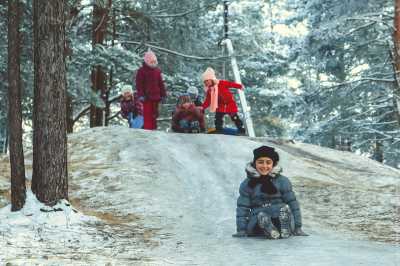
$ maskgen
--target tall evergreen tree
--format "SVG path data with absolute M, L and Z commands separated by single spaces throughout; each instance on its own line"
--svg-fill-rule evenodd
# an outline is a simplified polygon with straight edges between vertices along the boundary
M 32 190 L 40 201 L 50 205 L 56 204 L 59 199 L 68 199 L 67 152 L 66 117 L 66 73 L 64 52 L 65 44 L 65 0 L 33 0 L 34 36 L 34 101 L 33 162 Z
M 393 99 L 394 97 L 393 103 L 396 109 L 396 117 L 400 128 L 400 74 L 399 76 L 400 70 L 400 0 L 396 0 L 395 2 L 394 15 L 394 30 L 393 34 L 394 50 L 394 61 L 395 79 L 396 81 L 393 87 Z
M 20 74 L 20 38 L 19 34 L 20 22 L 20 0 L 8 0 L 8 72 L 9 110 L 8 117 L 9 125 L 10 139 L 10 154 L 11 176 L 11 195 L 12 211 L 19 211 L 24 205 L 26 197 L 25 176 L 25 170 L 22 137 L 22 118 L 21 97 Z
M 107 77 L 106 72 L 103 66 L 99 64 L 94 65 L 91 73 L 92 89 L 93 96 L 98 98 L 104 101 L 101 106 L 97 106 L 93 100 L 91 104 L 90 115 L 90 127 L 101 126 L 105 125 L 105 114 L 104 109 L 106 100 L 107 90 Z M 100 0 L 94 1 L 92 20 L 93 18 L 92 27 L 92 42 L 93 50 L 101 49 L 104 44 L 107 33 L 107 27 L 110 15 L 112 2 L 111 0 L 106 1 Z

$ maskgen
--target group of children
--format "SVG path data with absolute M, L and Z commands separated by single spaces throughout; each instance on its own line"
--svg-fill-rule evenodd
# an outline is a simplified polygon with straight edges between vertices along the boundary
M 292 188 L 291 183 L 287 177 L 281 175 L 281 169 L 277 166 L 279 161 L 279 155 L 273 147 L 261 146 L 253 151 L 254 158 L 246 167 L 246 178 L 241 184 L 237 201 L 236 216 L 237 232 L 232 236 L 236 237 L 259 236 L 271 239 L 286 238 L 291 235 L 298 236 L 308 236 L 302 230 L 302 221 L 300 207 Z M 204 110 L 208 108 L 215 113 L 215 127 L 217 131 L 223 131 L 223 117 L 228 114 L 236 126 L 239 134 L 245 133 L 242 122 L 237 113 L 238 109 L 230 88 L 243 89 L 241 84 L 223 80 L 218 80 L 212 68 L 207 68 L 202 77 L 206 99 L 202 102 L 199 96 L 198 90 L 194 87 L 189 88 L 187 92 L 179 96 L 177 105 L 173 112 L 171 129 L 175 132 L 186 133 L 200 133 L 206 130 L 204 114 Z M 158 116 L 158 105 L 165 100 L 166 92 L 160 70 L 157 66 L 157 59 L 153 52 L 149 51 L 145 54 L 143 66 L 137 71 L 136 84 L 137 92 L 133 93 L 130 87 L 124 88 L 122 92 L 121 109 L 122 116 L 127 119 L 130 127 L 147 129 L 152 130 L 157 128 L 156 120 Z M 291 220 L 292 215 L 294 227 Z
M 174 132 L 185 133 L 198 133 L 206 131 L 206 126 L 204 112 L 208 107 L 215 115 L 215 128 L 216 132 L 223 132 L 223 117 L 228 114 L 236 126 L 238 134 L 245 134 L 245 130 L 242 122 L 238 115 L 238 109 L 233 95 L 230 91 L 229 88 L 243 89 L 243 85 L 225 80 L 218 80 L 212 68 L 207 68 L 205 72 L 202 74 L 205 96 L 204 102 L 201 101 L 197 88 L 193 87 L 189 88 L 186 93 L 180 95 L 172 117 L 171 127 Z M 128 123 L 131 128 L 141 128 L 151 130 L 157 129 L 158 106 L 160 102 L 165 102 L 166 96 L 166 89 L 162 78 L 161 71 L 157 66 L 157 59 L 155 55 L 152 51 L 147 51 L 144 56 L 144 61 L 142 67 L 137 71 L 136 80 L 136 87 L 137 91 L 134 94 L 130 86 L 123 88 L 121 102 L 121 113 L 124 118 L 128 120 Z

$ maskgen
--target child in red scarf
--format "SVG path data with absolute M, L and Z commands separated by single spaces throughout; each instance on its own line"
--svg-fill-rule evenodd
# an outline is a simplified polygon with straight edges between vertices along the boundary
M 226 114 L 229 115 L 236 126 L 239 134 L 244 134 L 245 130 L 243 127 L 243 123 L 237 114 L 238 110 L 236 103 L 232 94 L 229 89 L 230 88 L 243 89 L 243 85 L 225 80 L 218 80 L 215 75 L 215 71 L 210 67 L 202 74 L 202 79 L 204 83 L 204 87 L 206 94 L 206 98 L 202 106 L 204 110 L 210 107 L 210 112 L 215 112 L 215 127 L 217 131 L 223 131 L 223 118 Z

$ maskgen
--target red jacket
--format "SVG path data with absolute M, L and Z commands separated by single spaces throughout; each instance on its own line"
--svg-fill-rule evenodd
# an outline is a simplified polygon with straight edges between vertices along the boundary
M 205 122 L 204 115 L 200 109 L 201 108 L 194 106 L 196 105 L 192 103 L 188 108 L 184 108 L 183 106 L 178 106 L 176 109 L 174 114 L 172 118 L 172 129 L 176 132 L 183 132 L 183 128 L 180 128 L 179 121 L 184 119 L 190 122 L 197 121 L 199 122 L 201 130 L 205 130 Z
M 237 113 L 238 109 L 234 98 L 232 93 L 229 90 L 229 88 L 233 88 L 242 89 L 243 85 L 225 80 L 219 80 L 218 87 L 218 106 L 216 112 L 227 113 Z M 209 107 L 211 102 L 211 94 L 209 89 L 207 92 L 206 98 L 202 106 L 204 110 L 205 109 Z
M 137 92 L 139 97 L 143 97 L 147 100 L 156 101 L 160 101 L 166 94 L 164 83 L 162 77 L 161 70 L 158 68 L 152 68 L 143 63 L 143 66 L 137 71 L 136 78 L 136 86 Z

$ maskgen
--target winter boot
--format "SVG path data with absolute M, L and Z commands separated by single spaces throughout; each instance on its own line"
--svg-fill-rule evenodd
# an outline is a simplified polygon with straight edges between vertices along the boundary
M 291 226 L 290 211 L 287 205 L 286 205 L 281 208 L 279 213 L 280 229 L 280 234 L 281 238 L 288 238 L 291 234 Z
M 238 128 L 238 134 L 241 135 L 245 135 L 246 133 L 245 129 L 242 127 L 243 128 Z
M 245 129 L 244 129 L 242 120 L 239 118 L 238 114 L 233 114 L 235 115 L 231 115 L 231 118 L 232 120 L 235 124 L 238 130 L 238 134 L 240 135 L 244 135 L 245 133 Z
M 218 111 L 215 115 L 215 128 L 217 132 L 217 133 L 221 133 L 223 130 L 223 119 L 224 113 L 219 113 Z
M 271 239 L 278 239 L 280 236 L 279 232 L 273 224 L 269 215 L 264 212 L 259 212 L 257 216 L 258 222 L 259 227 L 263 230 L 266 237 L 266 238 Z

